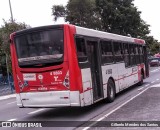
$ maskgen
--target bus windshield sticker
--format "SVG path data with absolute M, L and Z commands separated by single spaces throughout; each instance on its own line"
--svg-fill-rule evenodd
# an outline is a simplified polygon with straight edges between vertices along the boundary
M 28 81 L 36 81 L 36 74 L 32 74 L 34 73 L 30 74 L 32 73 L 28 74 L 23 74 L 23 80 Z

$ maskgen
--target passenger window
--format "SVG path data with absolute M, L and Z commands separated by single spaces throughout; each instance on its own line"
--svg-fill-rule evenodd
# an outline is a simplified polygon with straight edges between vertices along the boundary
M 135 54 L 136 64 L 139 64 L 140 62 L 139 51 L 138 50 L 139 46 L 137 45 L 135 45 Z
M 102 62 L 105 63 L 113 63 L 113 56 L 112 45 L 111 41 L 102 41 L 100 42 L 101 44 L 102 58 Z
M 113 42 L 114 49 L 115 59 L 116 62 L 120 62 L 123 61 L 123 56 L 122 43 L 120 42 Z
M 135 53 L 135 48 L 134 44 L 129 44 L 130 54 L 130 65 L 132 66 L 136 64 Z
M 140 63 L 143 63 L 144 61 L 144 56 L 143 47 L 141 45 L 139 48 L 140 61 Z
M 129 52 L 128 43 L 124 43 L 123 46 L 124 44 L 124 59 L 125 65 L 126 67 L 130 66 L 130 61 Z
M 81 62 L 86 62 L 87 60 L 87 56 L 86 49 L 85 40 L 82 38 L 76 38 L 76 43 L 77 53 L 78 61 Z

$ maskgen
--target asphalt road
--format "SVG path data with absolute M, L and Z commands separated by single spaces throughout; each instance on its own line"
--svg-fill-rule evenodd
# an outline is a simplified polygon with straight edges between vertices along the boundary
M 61 121 L 59 122 L 49 122 L 53 125 L 56 123 L 62 123 L 58 125 L 62 127 L 54 127 L 36 128 L 33 129 L 43 129 L 47 130 L 52 129 L 64 130 L 78 129 L 76 130 L 83 129 L 85 130 L 90 129 L 106 129 L 106 127 L 99 127 L 99 123 L 98 125 L 97 122 L 91 122 L 94 121 L 105 121 L 103 122 L 112 121 L 156 121 L 160 120 L 160 115 L 156 114 L 160 112 L 160 87 L 160 67 L 150 67 L 150 77 L 144 80 L 144 84 L 141 86 L 134 86 L 118 94 L 115 101 L 113 103 L 109 103 L 102 101 L 95 104 L 91 106 L 82 108 L 70 108 L 66 107 L 62 108 L 18 108 L 16 104 L 16 99 L 14 98 L 5 99 L 0 101 L 0 121 L 22 121 L 27 122 L 27 121 L 31 122 L 42 121 Z M 115 129 L 129 129 L 124 127 L 109 127 L 108 129 L 114 130 Z M 22 128 L 13 128 L 11 130 L 17 130 Z M 71 127 L 67 127 L 65 121 L 70 121 L 66 123 Z M 137 129 L 137 127 L 133 127 L 130 129 Z M 32 128 L 23 128 L 23 129 L 27 130 Z M 10 129 L 8 128 L 2 128 L 5 129 Z M 155 127 L 154 129 L 159 129 Z

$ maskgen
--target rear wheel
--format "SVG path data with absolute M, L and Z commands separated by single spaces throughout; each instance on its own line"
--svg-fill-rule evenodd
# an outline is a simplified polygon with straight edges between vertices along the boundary
M 109 103 L 110 101 L 110 103 L 114 101 L 116 92 L 115 89 L 115 85 L 113 81 L 114 80 L 109 79 L 107 87 L 107 99 Z

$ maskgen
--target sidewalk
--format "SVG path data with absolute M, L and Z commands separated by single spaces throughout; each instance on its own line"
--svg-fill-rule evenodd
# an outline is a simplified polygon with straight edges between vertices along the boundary
M 0 96 L 0 101 L 5 99 L 14 98 L 16 97 L 16 94 L 8 94 L 10 95 Z
M 15 91 L 10 89 L 12 88 L 8 85 L 6 84 L 0 84 L 0 100 L 2 100 L 10 98 L 16 97 L 15 92 Z
M 0 96 L 11 94 L 15 93 L 14 92 L 14 90 L 11 90 L 11 86 L 10 86 L 7 84 L 0 84 Z

